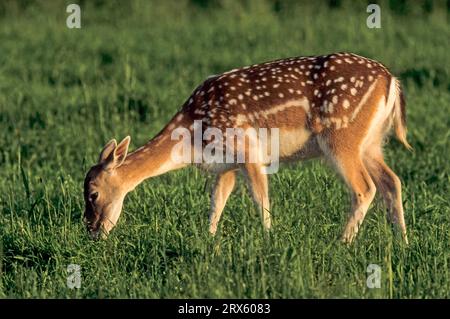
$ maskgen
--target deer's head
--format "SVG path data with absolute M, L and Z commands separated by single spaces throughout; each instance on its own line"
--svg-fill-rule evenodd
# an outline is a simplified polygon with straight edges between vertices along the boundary
M 101 152 L 98 163 L 91 168 L 87 174 L 84 183 L 84 194 L 85 204 L 84 221 L 88 231 L 92 238 L 96 240 L 99 236 L 105 237 L 116 224 L 121 213 L 123 201 L 126 195 L 127 191 L 117 170 L 125 160 L 130 142 L 129 135 L 118 144 L 114 139 L 107 143 Z

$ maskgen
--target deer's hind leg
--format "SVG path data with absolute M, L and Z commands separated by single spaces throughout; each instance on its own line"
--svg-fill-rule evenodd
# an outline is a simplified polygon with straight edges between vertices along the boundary
M 383 157 L 380 146 L 374 146 L 364 154 L 364 160 L 371 176 L 382 196 L 388 211 L 388 218 L 392 223 L 400 228 L 404 241 L 408 244 L 406 227 L 402 202 L 401 187 L 401 183 L 398 177 L 386 164 Z
M 335 136 L 330 136 L 325 139 L 319 139 L 319 143 L 324 153 L 333 164 L 343 178 L 351 192 L 352 205 L 350 214 L 342 236 L 342 242 L 351 243 L 355 237 L 364 219 L 368 209 L 375 196 L 376 188 L 374 183 L 364 163 L 359 151 L 359 147 L 353 147 L 349 145 L 342 145 L 343 138 Z
M 225 171 L 227 172 L 221 173 L 217 176 L 216 181 L 211 194 L 211 210 L 209 218 L 209 232 L 213 235 L 216 233 L 218 224 L 219 221 L 227 200 L 233 189 L 235 184 L 236 176 L 236 171 Z

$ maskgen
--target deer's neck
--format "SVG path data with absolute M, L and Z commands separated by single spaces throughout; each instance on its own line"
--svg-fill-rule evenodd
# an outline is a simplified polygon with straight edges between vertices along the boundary
M 122 165 L 118 168 L 118 172 L 123 182 L 123 186 L 129 191 L 133 190 L 138 185 L 146 179 L 152 177 L 163 174 L 167 172 L 187 166 L 189 164 L 179 163 L 175 162 L 172 157 L 172 148 L 176 142 L 171 139 L 170 134 L 160 134 L 135 151 L 129 154 Z

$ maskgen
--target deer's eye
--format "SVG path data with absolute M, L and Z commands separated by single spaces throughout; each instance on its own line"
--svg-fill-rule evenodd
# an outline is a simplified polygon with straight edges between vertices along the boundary
M 89 199 L 91 203 L 94 203 L 98 197 L 98 192 L 94 192 L 89 195 Z

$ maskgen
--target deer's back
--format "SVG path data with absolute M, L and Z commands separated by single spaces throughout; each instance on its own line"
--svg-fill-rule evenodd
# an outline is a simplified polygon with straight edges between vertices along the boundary
M 268 62 L 233 70 L 220 75 L 211 77 L 196 89 L 183 107 L 183 112 L 187 112 L 192 119 L 203 121 L 204 125 L 221 128 L 248 126 L 255 127 L 297 127 L 306 125 L 313 131 L 319 127 L 332 127 L 339 128 L 348 126 L 351 119 L 356 117 L 359 105 L 375 86 L 375 82 L 380 79 L 389 84 L 391 76 L 385 67 L 378 62 L 350 53 L 338 53 L 316 57 L 297 57 Z

